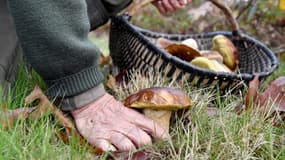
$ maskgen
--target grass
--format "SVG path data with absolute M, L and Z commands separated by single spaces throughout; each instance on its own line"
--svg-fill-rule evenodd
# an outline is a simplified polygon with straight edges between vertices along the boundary
M 170 134 L 172 138 L 167 141 L 157 141 L 153 145 L 144 147 L 144 150 L 151 155 L 152 159 L 191 159 L 195 160 L 204 159 L 217 159 L 221 160 L 238 159 L 276 159 L 281 160 L 285 159 L 285 125 L 283 121 L 279 127 L 274 127 L 271 122 L 273 118 L 271 117 L 264 118 L 251 111 L 237 115 L 234 111 L 235 108 L 242 105 L 243 99 L 243 95 L 232 95 L 229 93 L 223 96 L 208 89 L 197 89 L 189 86 L 185 83 L 172 82 L 159 75 L 150 74 L 148 78 L 144 78 L 138 74 L 134 74 L 131 83 L 126 86 L 119 86 L 114 90 L 118 99 L 122 99 L 131 93 L 133 93 L 143 88 L 157 86 L 168 86 L 182 89 L 193 99 L 193 106 L 187 111 L 174 113 L 172 118 Z M 86 148 L 79 146 L 79 142 L 74 140 L 69 144 L 64 144 L 56 134 L 61 128 L 48 113 L 37 121 L 25 120 L 20 120 L 15 123 L 15 127 L 7 129 L 0 125 L 0 160 L 13 159 L 76 159 L 107 159 L 107 153 L 96 157 L 88 152 Z M 24 98 L 32 89 L 35 84 L 39 84 L 42 88 L 46 88 L 38 76 L 33 72 L 28 72 L 26 68 L 22 66 L 20 70 L 18 79 L 14 88 L 10 93 L 7 99 L 0 98 L 0 103 L 6 103 L 9 108 L 17 108 L 24 105 Z M 279 69 L 268 79 L 266 83 L 279 76 L 284 75 L 284 63 L 282 63 Z M 207 106 L 215 106 L 217 109 L 217 115 L 210 117 L 207 113 Z M 106 44 L 100 41 L 95 43 Z
M 153 146 L 146 147 L 145 150 L 151 154 L 153 159 L 234 159 L 285 159 L 284 124 L 280 128 L 272 126 L 272 118 L 264 118 L 254 112 L 248 112 L 237 115 L 234 111 L 236 107 L 242 105 L 243 100 L 242 95 L 238 96 L 229 93 L 223 96 L 217 94 L 206 89 L 195 89 L 184 84 L 178 83 L 169 83 L 166 78 L 152 74 L 148 76 L 150 78 L 143 78 L 139 75 L 135 74 L 131 82 L 127 85 L 116 89 L 117 97 L 121 99 L 130 93 L 134 93 L 143 88 L 157 86 L 168 86 L 185 90 L 192 99 L 194 104 L 190 110 L 183 113 L 176 113 L 173 115 L 171 129 L 171 140 L 165 142 L 157 143 Z M 214 106 L 218 108 L 216 116 L 209 117 L 207 113 L 206 106 Z

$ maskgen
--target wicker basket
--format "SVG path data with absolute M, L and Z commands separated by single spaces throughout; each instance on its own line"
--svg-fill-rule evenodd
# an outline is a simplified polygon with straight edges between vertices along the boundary
M 223 31 L 206 33 L 182 35 L 178 34 L 170 34 L 158 33 L 137 27 L 129 23 L 130 18 L 131 17 L 125 14 L 120 16 L 112 17 L 112 20 L 110 34 L 110 51 L 113 58 L 114 64 L 118 66 L 120 70 L 125 70 L 129 71 L 134 69 L 146 73 L 151 70 L 163 73 L 167 76 L 176 79 L 186 79 L 191 85 L 207 87 L 210 86 L 218 86 L 222 90 L 227 88 L 236 89 L 243 86 L 242 84 L 246 84 L 253 79 L 254 75 L 259 75 L 261 80 L 273 72 L 278 66 L 278 61 L 273 52 L 262 43 L 246 34 L 239 32 L 238 26 L 235 20 L 232 23 L 232 32 L 225 32 Z M 217 72 L 197 67 L 170 54 L 156 46 L 155 43 L 160 36 L 171 40 L 182 41 L 189 38 L 193 38 L 198 42 L 199 50 L 208 50 L 212 48 L 212 38 L 219 34 L 224 35 L 231 39 L 238 50 L 240 63 L 238 73 L 233 73 Z

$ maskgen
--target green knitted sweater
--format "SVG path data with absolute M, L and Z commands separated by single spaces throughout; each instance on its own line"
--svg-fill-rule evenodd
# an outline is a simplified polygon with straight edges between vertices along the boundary
M 65 97 L 71 97 L 85 92 L 85 91 L 97 86 L 103 81 L 103 76 L 98 66 L 99 49 L 92 43 L 88 39 L 88 34 L 91 29 L 95 29 L 107 22 L 110 16 L 116 13 L 128 5 L 131 0 L 44 0 L 8 0 L 10 9 L 15 22 L 17 33 L 21 43 L 24 53 L 24 57 L 41 76 L 49 87 L 48 93 L 52 96 Z

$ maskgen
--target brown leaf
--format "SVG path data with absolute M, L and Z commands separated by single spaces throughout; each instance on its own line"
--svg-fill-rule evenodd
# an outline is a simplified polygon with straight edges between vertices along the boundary
M 99 60 L 99 64 L 101 67 L 107 65 L 111 65 L 112 64 L 112 60 L 110 55 L 106 56 L 105 56 L 102 54 L 100 54 Z
M 12 110 L 10 110 L 6 108 L 6 104 L 3 104 L 2 107 L 3 108 L 1 114 L 1 123 L 4 127 L 5 129 L 12 128 L 15 121 L 19 120 L 21 118 L 27 118 L 31 112 L 36 108 L 32 107 L 34 108 L 30 108 L 24 107 L 26 108 L 20 108 Z
M 36 106 L 34 111 L 28 117 L 36 119 L 41 117 L 45 112 L 50 111 L 51 111 L 55 118 L 58 122 L 61 125 L 65 128 L 65 132 L 60 132 L 59 134 L 65 143 L 69 143 L 69 140 L 70 142 L 72 136 L 79 139 L 82 146 L 88 146 L 90 151 L 97 154 L 101 154 L 102 150 L 98 148 L 92 146 L 88 144 L 88 143 L 77 131 L 74 123 L 61 111 L 57 107 L 53 105 L 42 91 L 38 86 L 35 86 L 34 90 L 32 91 L 30 95 L 26 97 L 25 101 L 26 105 L 31 103 L 38 99 L 40 101 L 38 105 Z
M 254 110 L 262 115 L 268 115 L 272 116 L 278 114 L 278 112 L 284 112 L 279 115 L 281 116 L 281 120 L 285 120 L 285 115 L 284 117 L 285 109 L 285 76 L 278 78 L 272 82 L 269 86 L 262 94 L 258 94 L 258 90 L 259 84 L 258 77 L 255 77 L 253 81 L 250 82 L 248 93 L 245 101 L 246 107 L 247 110 L 249 107 L 253 107 Z M 276 118 L 273 122 L 274 127 L 275 126 L 279 126 L 279 122 Z M 268 106 L 272 106 L 277 107 L 272 109 L 271 111 L 267 109 Z M 269 114 L 266 113 L 269 112 Z
M 283 112 L 285 112 L 285 76 L 278 78 L 272 82 L 271 83 L 269 87 L 261 94 L 260 99 L 260 103 L 263 108 L 262 107 L 263 111 L 265 108 L 264 108 L 268 102 L 272 102 L 277 106 L 276 110 Z
M 36 100 L 39 100 L 39 104 L 36 106 L 34 107 L 36 108 L 29 116 L 29 118 L 37 119 L 39 118 L 45 113 L 49 111 L 52 111 L 53 114 L 58 121 L 59 124 L 61 125 L 70 132 L 75 129 L 74 125 L 71 121 L 71 120 L 66 117 L 59 109 L 52 104 L 42 91 L 38 86 L 35 86 L 34 90 L 32 91 L 30 95 L 28 95 L 25 99 L 25 103 L 26 105 L 30 104 Z
M 254 78 L 249 84 L 248 92 L 245 100 L 245 104 L 246 108 L 245 109 L 247 110 L 254 105 L 257 99 L 258 94 L 259 82 L 259 77 L 257 74 Z
M 126 77 L 127 79 L 128 74 L 127 70 L 121 70 L 123 71 L 119 72 L 119 74 L 115 76 L 115 80 L 117 84 L 122 84 L 120 83 L 126 82 Z
M 111 74 L 110 76 L 109 74 L 108 79 L 106 83 L 106 85 L 109 89 L 114 90 L 114 89 L 116 86 L 116 80 Z

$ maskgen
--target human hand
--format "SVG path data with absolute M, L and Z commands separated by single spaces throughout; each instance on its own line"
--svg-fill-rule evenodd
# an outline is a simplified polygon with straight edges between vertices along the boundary
M 104 96 L 100 98 L 96 101 L 84 107 L 71 112 L 75 120 L 76 126 L 81 135 L 92 145 L 96 146 L 104 151 L 128 151 L 137 147 L 144 145 L 151 144 L 151 139 L 150 135 L 156 138 L 167 138 L 168 134 L 159 126 L 153 121 L 147 118 L 143 115 L 131 109 L 126 107 L 120 102 L 114 99 L 114 97 L 106 93 Z
M 187 4 L 191 2 L 193 0 L 156 0 L 151 3 L 158 9 L 160 13 L 164 15 L 168 12 L 173 12 L 177 10 L 178 9 L 184 8 Z

